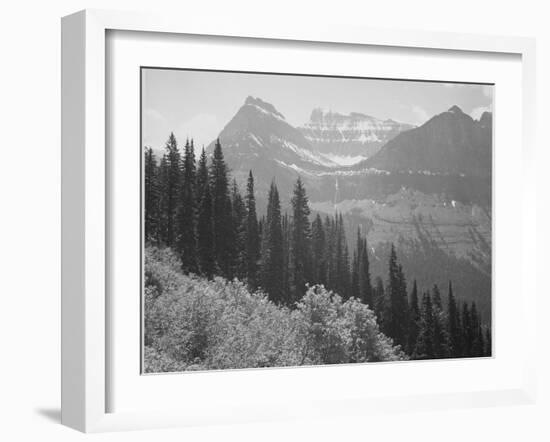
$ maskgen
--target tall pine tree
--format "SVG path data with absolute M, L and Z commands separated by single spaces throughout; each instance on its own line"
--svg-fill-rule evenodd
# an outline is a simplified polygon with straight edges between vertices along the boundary
M 470 323 L 471 324 L 472 342 L 471 356 L 480 357 L 484 355 L 485 348 L 484 337 L 482 329 L 481 322 L 480 318 L 478 314 L 475 302 L 473 302 L 470 310 L 471 314 Z
M 250 170 L 247 185 L 247 190 L 245 200 L 247 214 L 246 223 L 246 276 L 249 284 L 254 290 L 259 285 L 258 274 L 258 264 L 260 257 L 260 237 L 256 209 L 256 203 L 254 191 L 254 180 L 252 172 Z
M 406 283 L 402 268 L 397 261 L 396 253 L 394 245 L 392 243 L 389 262 L 388 291 L 389 308 L 388 317 L 389 322 L 388 327 L 388 335 L 393 338 L 395 343 L 404 346 L 407 344 L 406 339 L 408 324 L 408 308 L 406 287 Z
M 312 224 L 312 279 L 317 283 L 325 285 L 327 284 L 326 279 L 326 255 L 325 251 L 326 245 L 326 237 L 322 219 L 318 212 Z
M 182 263 L 182 270 L 185 272 L 197 272 L 198 270 L 196 247 L 196 205 L 197 201 L 196 196 L 196 167 L 193 140 L 187 140 L 184 151 L 182 166 L 177 212 L 178 232 L 176 246 L 178 252 Z
M 371 309 L 373 309 L 373 291 L 371 282 L 370 269 L 368 246 L 367 239 L 363 238 L 361 246 L 361 250 L 358 254 L 358 272 L 359 290 L 360 298 L 362 302 L 370 306 Z
M 206 186 L 209 185 L 208 161 L 205 149 L 203 146 L 201 153 L 198 164 L 197 171 L 197 175 L 196 194 L 198 202 L 199 206 Z
M 230 278 L 232 274 L 232 261 L 233 253 L 231 240 L 232 240 L 231 202 L 229 193 L 227 165 L 226 165 L 220 141 L 218 139 L 215 144 L 210 169 L 210 189 L 212 197 L 212 210 L 214 241 L 214 247 L 216 259 L 221 275 Z
M 339 295 L 346 299 L 350 297 L 351 293 L 350 287 L 351 283 L 349 261 L 349 253 L 345 233 L 344 223 L 342 213 L 335 215 L 335 222 L 333 227 L 334 231 L 334 265 L 332 266 L 334 269 L 334 278 L 333 287 Z
M 448 308 L 447 312 L 448 320 L 448 328 L 450 352 L 452 357 L 460 357 L 462 354 L 461 335 L 460 324 L 460 312 L 455 298 L 453 292 L 451 280 L 449 281 L 448 294 Z
M 473 340 L 473 332 L 469 306 L 464 301 L 462 309 L 462 323 L 461 332 L 462 336 L 461 340 L 462 344 L 462 357 L 468 357 L 472 356 Z
M 299 300 L 305 292 L 306 288 L 306 284 L 309 280 L 311 273 L 311 228 L 309 220 L 310 211 L 306 192 L 300 177 L 295 183 L 293 195 L 291 200 L 292 210 L 291 259 L 290 263 L 292 271 L 292 281 L 291 288 L 293 301 Z
M 152 148 L 146 147 L 144 157 L 144 170 L 145 174 L 144 181 L 144 209 L 145 213 L 144 218 L 144 231 L 145 241 L 154 243 L 158 245 L 159 241 L 159 197 L 158 170 L 156 158 Z
M 247 274 L 246 242 L 247 220 L 246 206 L 240 193 L 236 180 L 234 178 L 231 193 L 231 200 L 233 236 L 233 249 L 234 276 L 241 280 L 245 278 Z
M 417 359 L 429 359 L 435 357 L 434 346 L 434 336 L 435 322 L 431 297 L 429 293 L 424 293 L 422 300 L 421 318 L 419 334 L 415 350 L 414 357 Z
M 283 265 L 284 261 L 283 252 L 283 235 L 281 223 L 281 212 L 279 195 L 278 190 L 274 182 L 272 182 L 269 193 L 268 200 L 267 214 L 265 223 L 264 242 L 262 261 L 262 285 L 271 300 L 277 303 L 284 303 L 289 304 L 290 300 L 288 294 L 283 292 Z
M 214 245 L 214 231 L 212 207 L 212 199 L 210 189 L 210 185 L 207 180 L 202 187 L 198 211 L 197 234 L 197 252 L 200 271 L 206 277 L 211 278 L 216 270 L 216 261 Z
M 388 321 L 386 320 L 387 304 L 387 299 L 385 294 L 384 283 L 381 277 L 377 276 L 375 280 L 375 285 L 373 293 L 374 301 L 374 310 L 376 314 L 379 326 L 385 334 L 387 330 Z
M 415 279 L 413 283 L 413 288 L 409 300 L 409 323 L 407 341 L 407 352 L 409 355 L 413 355 L 415 350 L 418 337 L 420 329 L 420 324 L 421 318 L 419 304 L 417 282 Z
M 441 295 L 440 291 L 437 285 L 434 285 L 433 290 L 433 306 L 434 328 L 434 358 L 444 358 L 449 356 L 449 341 L 447 329 L 447 319 L 443 311 Z
M 165 224 L 165 241 L 167 246 L 172 247 L 176 245 L 177 225 L 178 192 L 180 188 L 180 177 L 181 173 L 180 164 L 180 153 L 178 149 L 177 140 L 172 132 L 165 146 L 165 153 L 161 167 L 163 168 L 162 175 L 163 182 L 161 183 L 163 195 L 163 203 L 161 207 Z

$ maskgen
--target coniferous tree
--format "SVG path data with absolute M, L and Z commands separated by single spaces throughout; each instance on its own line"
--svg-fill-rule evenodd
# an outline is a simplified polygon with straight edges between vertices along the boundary
M 336 290 L 338 283 L 336 264 L 336 217 L 333 219 L 327 216 L 325 218 L 325 228 L 326 242 L 325 240 L 326 247 L 325 252 L 326 272 L 326 276 L 325 278 L 327 287 L 331 290 Z
M 254 289 L 259 285 L 258 274 L 258 264 L 260 257 L 260 236 L 256 210 L 256 203 L 254 191 L 254 179 L 251 171 L 250 170 L 247 185 L 247 191 L 245 200 L 247 216 L 246 223 L 246 274 L 249 285 Z
M 180 256 L 182 264 L 182 270 L 185 272 L 197 272 L 198 268 L 196 246 L 196 212 L 197 208 L 196 187 L 196 167 L 193 140 L 187 140 L 185 146 L 182 164 L 180 186 L 178 194 L 177 219 L 178 224 L 176 248 Z
M 351 272 L 351 296 L 357 299 L 360 299 L 359 276 L 360 268 L 360 258 L 359 256 L 362 245 L 362 239 L 360 234 L 360 230 L 358 227 L 357 236 L 356 247 L 353 253 L 352 265 Z
M 472 338 L 471 356 L 480 357 L 484 355 L 484 340 L 482 328 L 480 319 L 478 315 L 476 305 L 474 301 L 471 306 L 470 315 L 470 323 Z
M 350 269 L 349 250 L 346 238 L 345 237 L 345 230 L 344 233 L 344 238 L 342 256 L 342 263 L 341 270 L 342 268 L 341 281 L 341 291 L 343 295 L 344 299 L 349 299 L 351 295 L 351 278 Z
M 234 278 L 237 265 L 238 251 L 236 247 L 236 239 L 235 234 L 237 229 L 235 225 L 235 221 L 234 217 L 232 193 L 231 188 L 226 199 L 226 207 L 228 212 L 226 218 L 226 232 L 225 241 L 226 245 L 225 254 L 225 277 L 230 280 Z
M 442 303 L 441 293 L 437 284 L 434 284 L 432 291 L 432 303 L 434 307 L 439 309 L 440 310 L 444 309 L 443 308 Z
M 196 193 L 198 204 L 199 205 L 206 186 L 209 186 L 209 177 L 207 159 L 207 155 L 203 146 L 201 153 L 198 164 L 197 171 L 197 178 Z
M 388 320 L 386 322 L 387 300 L 385 295 L 384 284 L 382 278 L 378 276 L 375 280 L 374 297 L 374 310 L 377 317 L 378 323 L 381 329 L 385 333 L 387 329 Z
M 240 193 L 236 180 L 234 178 L 231 194 L 232 224 L 233 229 L 232 233 L 233 243 L 233 255 L 234 269 L 233 273 L 237 278 L 241 280 L 245 278 L 247 274 L 246 242 L 247 220 L 246 206 Z
M 415 359 L 429 359 L 435 357 L 434 348 L 434 332 L 435 324 L 433 310 L 433 306 L 430 294 L 426 292 L 423 296 L 422 301 L 421 317 L 419 334 L 415 350 Z
M 420 329 L 420 322 L 421 318 L 419 304 L 417 284 L 415 279 L 413 283 L 413 288 L 410 296 L 409 303 L 409 320 L 407 352 L 409 355 L 413 355 L 415 350 L 418 337 Z
M 477 336 L 474 348 L 474 352 L 476 357 L 482 357 L 486 355 L 486 350 L 485 335 L 483 327 L 479 324 L 477 331 Z
M 373 307 L 373 291 L 371 281 L 370 270 L 370 266 L 368 254 L 368 246 L 367 239 L 363 237 L 361 248 L 361 252 L 358 253 L 359 266 L 358 266 L 360 299 L 372 309 Z
M 309 220 L 310 211 L 306 191 L 300 178 L 298 178 L 294 187 L 293 195 L 291 200 L 292 210 L 291 258 L 290 263 L 292 271 L 292 280 L 291 289 L 294 301 L 299 300 L 305 292 L 307 283 L 311 275 L 311 228 Z
M 340 214 L 336 214 L 333 228 L 334 230 L 334 263 L 333 267 L 334 269 L 333 286 L 335 291 L 345 299 L 344 286 L 343 276 L 344 272 L 343 242 L 343 238 L 341 234 L 342 230 L 341 225 L 342 218 Z
M 167 155 L 163 153 L 158 170 L 158 191 L 159 189 L 158 198 L 158 229 L 157 236 L 158 238 L 157 243 L 164 246 L 168 245 L 168 197 L 167 193 L 169 169 L 168 164 Z
M 165 241 L 167 246 L 171 247 L 175 246 L 177 231 L 177 219 L 178 193 L 180 186 L 180 155 L 177 144 L 177 140 L 172 132 L 165 146 L 165 154 L 161 166 L 164 167 L 162 177 L 164 181 L 162 184 L 163 200 L 164 203 L 161 209 L 164 211 L 164 218 L 166 231 L 165 234 Z
M 371 309 L 374 309 L 373 304 L 373 291 L 370 278 L 370 268 L 369 264 L 367 240 L 361 236 L 359 227 L 357 233 L 356 247 L 354 253 L 352 268 L 351 285 L 351 294 L 365 304 L 369 305 Z
M 447 330 L 447 320 L 443 311 L 441 295 L 440 291 L 437 285 L 434 285 L 432 293 L 434 326 L 433 333 L 433 350 L 435 358 L 444 358 L 449 356 L 449 340 Z
M 231 204 L 228 183 L 228 172 L 219 138 L 215 144 L 210 169 L 210 189 L 212 197 L 214 245 L 216 260 L 222 276 L 231 278 L 232 272 L 232 259 L 233 255 L 232 244 L 232 231 Z
M 345 299 L 350 298 L 350 282 L 349 253 L 346 239 L 342 214 L 336 215 L 334 230 L 335 230 L 334 259 L 335 260 L 334 267 L 335 274 L 334 287 L 337 293 Z
M 284 302 L 290 302 L 294 298 L 291 292 L 292 268 L 291 264 L 292 260 L 291 246 L 292 240 L 292 223 L 288 213 L 285 212 L 281 219 L 281 227 L 283 239 L 283 277 L 282 290 L 286 295 L 288 299 Z
M 152 148 L 148 147 L 145 149 L 144 162 L 144 170 L 145 174 L 144 181 L 144 207 L 145 211 L 144 222 L 144 230 L 145 241 L 155 243 L 158 245 L 159 239 L 159 195 L 157 162 Z
M 394 245 L 392 243 L 389 262 L 388 293 L 389 308 L 388 317 L 388 335 L 393 338 L 395 343 L 404 346 L 406 345 L 406 335 L 408 324 L 408 308 L 406 288 L 406 283 L 402 269 L 402 267 L 398 264 Z
M 460 357 L 462 354 L 461 341 L 460 318 L 459 311 L 456 300 L 453 294 L 452 284 L 449 280 L 448 297 L 448 328 L 450 352 L 451 356 L 456 357 Z
M 197 234 L 197 247 L 198 263 L 202 274 L 209 278 L 213 276 L 216 269 L 216 261 L 214 245 L 214 229 L 212 213 L 212 199 L 209 184 L 207 180 L 202 187 L 198 211 Z
M 462 337 L 461 341 L 462 343 L 462 356 L 468 357 L 472 355 L 473 342 L 473 336 L 471 319 L 469 307 L 468 307 L 467 303 L 463 303 L 462 314 L 462 329 L 461 327 Z
M 284 255 L 283 248 L 283 236 L 281 222 L 281 212 L 279 194 L 276 185 L 272 181 L 269 193 L 268 200 L 267 214 L 265 223 L 264 242 L 264 246 L 262 252 L 262 284 L 264 289 L 268 294 L 271 300 L 278 303 L 284 303 L 288 304 L 290 301 L 288 294 L 283 292 Z
M 312 277 L 314 282 L 325 285 L 327 284 L 326 279 L 326 255 L 325 251 L 326 247 L 326 239 L 324 226 L 320 215 L 318 212 L 312 224 Z

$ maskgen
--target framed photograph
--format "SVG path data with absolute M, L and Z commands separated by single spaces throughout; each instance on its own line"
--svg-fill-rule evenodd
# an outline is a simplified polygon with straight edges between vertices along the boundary
M 535 245 L 534 186 L 532 168 L 534 94 L 534 42 L 530 39 L 330 27 L 295 29 L 241 22 L 215 26 L 202 19 L 183 25 L 167 17 L 85 10 L 63 19 L 62 152 L 62 423 L 85 432 L 329 416 L 532 402 L 535 390 L 533 359 L 536 302 L 532 263 Z

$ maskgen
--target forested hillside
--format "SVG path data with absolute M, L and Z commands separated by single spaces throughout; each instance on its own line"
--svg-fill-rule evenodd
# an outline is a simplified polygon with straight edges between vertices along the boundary
M 253 171 L 250 171 L 244 197 L 228 170 L 219 139 L 209 160 L 204 151 L 196 164 L 193 141 L 187 141 L 182 156 L 172 133 L 160 162 L 150 148 L 145 151 L 145 240 L 147 248 L 145 294 L 145 364 L 148 371 L 360 362 L 409 358 L 418 359 L 491 355 L 490 327 L 482 323 L 475 303 L 465 303 L 455 297 L 451 280 L 443 295 L 437 284 L 420 294 L 414 275 L 405 275 L 393 244 L 387 252 L 385 274 L 371 275 L 371 257 L 365 233 L 358 229 L 351 247 L 346 239 L 345 224 L 340 213 L 324 217 L 311 215 L 306 188 L 299 177 L 295 182 L 289 207 L 282 207 L 276 182 L 270 184 L 266 214 L 257 214 Z

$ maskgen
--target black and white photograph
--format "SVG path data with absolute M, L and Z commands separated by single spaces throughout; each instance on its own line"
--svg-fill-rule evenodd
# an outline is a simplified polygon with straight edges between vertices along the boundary
M 490 84 L 398 79 L 344 77 L 141 67 L 141 150 L 142 244 L 142 319 L 142 373 L 152 373 L 492 357 L 492 187 L 494 86 Z

